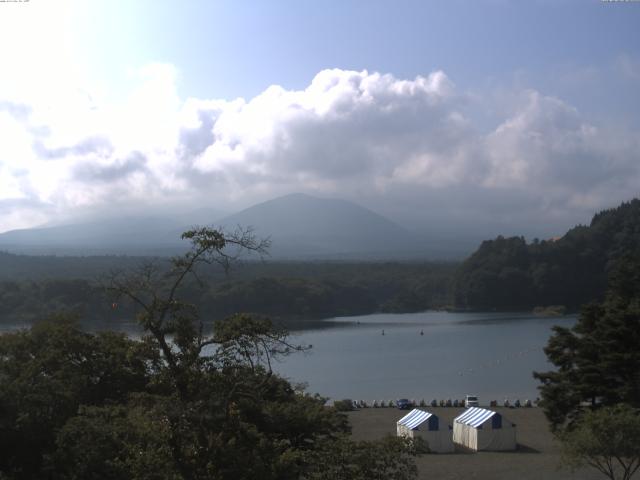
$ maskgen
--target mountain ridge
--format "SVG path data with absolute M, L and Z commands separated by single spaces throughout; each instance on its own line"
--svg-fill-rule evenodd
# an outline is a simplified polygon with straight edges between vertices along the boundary
M 256 204 L 210 224 L 231 230 L 239 226 L 252 227 L 257 237 L 270 237 L 272 241 L 271 257 L 275 259 L 314 260 L 363 260 L 428 258 L 430 254 L 428 244 L 423 237 L 408 230 L 382 215 L 348 200 L 316 197 L 301 193 L 292 193 Z M 179 235 L 196 223 L 187 226 L 184 218 L 137 216 L 98 220 L 64 225 L 15 230 L 0 234 L 0 249 L 15 253 L 78 255 L 127 254 L 174 255 L 187 247 Z
M 370 258 L 381 256 L 388 258 L 410 257 L 414 255 L 426 255 L 420 237 L 378 213 L 347 200 L 332 198 L 322 198 L 300 193 L 294 193 L 279 197 L 254 205 L 221 220 L 220 224 L 225 228 L 231 229 L 237 225 L 252 226 L 257 236 L 272 238 L 272 256 L 286 258 L 320 258 L 325 257 Z

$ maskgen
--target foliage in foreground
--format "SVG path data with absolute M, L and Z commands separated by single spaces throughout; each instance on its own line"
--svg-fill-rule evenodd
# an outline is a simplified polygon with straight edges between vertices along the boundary
M 596 469 L 611 480 L 629 480 L 640 467 L 640 418 L 639 411 L 623 404 L 612 407 L 606 407 L 593 411 L 587 412 L 574 428 L 561 435 L 564 462 L 573 469 L 587 464 Z
M 309 452 L 306 457 L 310 460 L 304 476 L 306 480 L 378 480 L 414 478 L 417 474 L 417 468 L 412 457 L 427 450 L 425 444 L 419 440 L 415 441 L 410 439 L 387 436 L 381 441 L 374 442 L 368 441 L 354 442 L 345 437 L 332 441 L 324 442 L 319 448 Z
M 540 389 L 542 397 L 541 405 L 563 447 L 563 462 L 573 469 L 588 464 L 612 480 L 631 478 L 640 466 L 640 361 L 640 259 L 637 255 L 622 258 L 612 274 L 604 303 L 587 305 L 573 328 L 554 327 L 554 333 L 544 351 L 557 370 L 534 374 L 542 383 Z
M 0 479 L 256 479 L 322 479 L 329 470 L 334 478 L 415 478 L 416 470 L 411 458 L 417 452 L 400 439 L 388 439 L 383 442 L 353 443 L 346 435 L 349 430 L 346 417 L 324 405 L 325 399 L 298 391 L 271 370 L 273 359 L 305 348 L 289 343 L 286 332 L 274 328 L 269 321 L 238 315 L 216 323 L 212 333 L 205 333 L 196 308 L 178 298 L 179 286 L 203 263 L 216 263 L 227 269 L 239 250 L 262 251 L 265 246 L 245 231 L 231 236 L 205 228 L 185 233 L 193 247 L 186 255 L 173 259 L 170 272 L 147 264 L 132 272 L 114 273 L 109 282 L 110 291 L 133 301 L 139 309 L 138 321 L 146 333 L 140 341 L 113 333 L 86 334 L 69 318 L 57 318 L 28 330 L 0 335 Z
M 540 389 L 542 399 L 541 404 L 554 431 L 562 431 L 580 418 L 584 411 L 603 406 L 613 406 L 621 403 L 640 409 L 640 309 L 640 258 L 628 257 L 621 262 L 611 277 L 608 292 L 604 303 L 584 306 L 581 316 L 572 328 L 554 327 L 554 332 L 545 349 L 548 358 L 558 369 L 533 375 L 542 382 Z

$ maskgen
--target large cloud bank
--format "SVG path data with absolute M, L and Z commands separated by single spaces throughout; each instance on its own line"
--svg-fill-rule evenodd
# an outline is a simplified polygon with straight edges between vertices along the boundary
M 418 224 L 431 220 L 523 223 L 583 218 L 584 214 L 637 195 L 640 182 L 639 133 L 611 131 L 582 117 L 578 110 L 560 99 L 532 90 L 510 92 L 503 113 L 494 125 L 478 120 L 483 109 L 491 108 L 486 99 L 457 90 L 452 80 L 441 70 L 408 81 L 385 74 L 334 69 L 321 71 L 304 90 L 289 90 L 273 85 L 251 100 L 181 99 L 176 92 L 176 71 L 171 65 L 153 64 L 140 70 L 126 99 L 112 103 L 85 91 L 62 88 L 40 96 L 0 89 L 0 231 L 71 217 L 79 212 L 105 212 L 204 207 L 232 209 L 293 191 L 353 199 L 390 215 Z

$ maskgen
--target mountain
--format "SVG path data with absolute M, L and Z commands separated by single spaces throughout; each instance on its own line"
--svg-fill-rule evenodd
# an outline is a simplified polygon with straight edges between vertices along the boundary
M 186 246 L 180 239 L 180 234 L 194 224 L 211 224 L 223 215 L 211 209 L 200 209 L 172 216 L 130 216 L 114 217 L 62 225 L 13 230 L 0 234 L 0 250 L 16 253 L 31 254 L 93 255 L 112 254 L 145 255 L 171 255 L 182 252 Z
M 635 199 L 616 208 L 596 213 L 589 226 L 576 226 L 560 238 L 527 243 L 523 237 L 498 238 L 484 242 L 461 266 L 456 276 L 454 297 L 458 307 L 476 309 L 527 309 L 537 306 L 563 305 L 574 311 L 587 302 L 600 300 L 605 292 L 608 278 L 622 262 L 640 258 L 640 200 Z
M 33 254 L 83 254 L 110 253 L 114 254 L 129 253 L 142 253 L 149 248 L 153 250 L 174 249 L 179 245 L 176 238 L 170 238 L 168 232 L 179 227 L 180 223 L 171 219 L 150 217 L 126 217 L 121 219 L 110 219 L 57 226 L 38 228 L 14 230 L 0 234 L 0 249 L 15 252 Z
M 348 259 L 413 258 L 426 256 L 425 245 L 420 237 L 382 216 L 357 204 L 344 200 L 320 198 L 298 193 L 273 199 L 253 206 L 223 219 L 219 223 L 227 229 L 232 229 L 237 226 L 252 226 L 256 235 L 260 237 L 270 237 L 272 241 L 271 256 L 277 258 L 302 259 Z
M 252 227 L 257 237 L 271 237 L 270 257 L 276 259 L 307 260 L 400 260 L 434 258 L 454 258 L 458 252 L 447 251 L 447 242 L 429 242 L 423 237 L 366 208 L 345 200 L 320 198 L 302 194 L 291 194 L 261 203 L 219 220 L 209 210 L 195 211 L 188 215 L 120 217 L 64 225 L 8 231 L 0 235 L 0 251 L 27 254 L 98 255 L 110 254 L 145 255 L 172 255 L 184 251 L 186 245 L 180 238 L 181 233 L 196 224 L 218 225 L 233 231 L 237 226 Z

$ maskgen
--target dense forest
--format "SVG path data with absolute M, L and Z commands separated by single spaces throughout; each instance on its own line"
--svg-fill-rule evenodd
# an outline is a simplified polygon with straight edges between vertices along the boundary
M 400 262 L 280 262 L 251 259 L 237 265 L 227 274 L 213 266 L 204 266 L 198 278 L 184 284 L 181 295 L 198 307 L 207 321 L 218 320 L 238 312 L 249 312 L 283 320 L 289 328 L 296 328 L 304 320 L 379 312 L 405 313 L 438 308 L 528 310 L 538 306 L 562 305 L 573 312 L 585 303 L 602 298 L 609 272 L 623 255 L 640 255 L 640 199 L 595 214 L 590 226 L 576 226 L 559 239 L 528 242 L 522 237 L 498 238 L 486 241 L 462 264 L 439 262 L 404 263 Z M 106 325 L 133 321 L 136 312 L 133 305 L 113 301 L 104 289 L 104 282 L 110 273 L 152 263 L 161 269 L 169 269 L 169 259 L 160 257 L 101 256 L 85 257 L 27 256 L 0 253 L 0 323 L 26 325 L 52 312 L 76 312 L 84 321 Z
M 462 264 L 456 275 L 454 291 L 455 304 L 461 308 L 474 309 L 511 309 L 522 310 L 540 306 L 563 305 L 572 310 L 578 309 L 582 304 L 601 299 L 604 295 L 608 274 L 624 256 L 640 256 L 640 200 L 635 199 L 614 209 L 602 211 L 594 216 L 589 226 L 576 226 L 559 239 L 527 242 L 521 237 L 506 238 L 502 237 L 482 243 L 478 250 Z
M 266 262 L 252 261 L 239 264 L 227 275 L 214 268 L 203 268 L 200 276 L 184 285 L 181 295 L 197 306 L 207 320 L 217 320 L 238 312 L 251 312 L 284 320 L 291 329 L 301 320 L 343 315 L 353 315 L 377 312 L 407 312 L 446 307 L 451 302 L 451 282 L 457 263 L 384 263 Z M 134 305 L 113 301 L 106 292 L 103 285 L 109 272 L 123 270 L 151 262 L 161 268 L 168 268 L 168 258 L 109 257 L 34 257 L 13 255 L 4 253 L 0 257 L 0 323 L 27 324 L 52 312 L 72 312 L 91 323 L 109 324 L 132 321 L 135 315 Z

